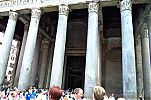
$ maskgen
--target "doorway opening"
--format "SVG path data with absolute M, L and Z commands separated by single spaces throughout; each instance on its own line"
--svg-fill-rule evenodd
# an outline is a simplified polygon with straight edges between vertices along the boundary
M 85 56 L 67 56 L 65 72 L 64 76 L 65 74 L 65 80 L 64 84 L 65 82 L 64 89 L 67 90 L 72 90 L 76 88 L 80 88 L 84 89 L 84 85 L 85 73 L 85 63 L 86 59 L 85 61 Z

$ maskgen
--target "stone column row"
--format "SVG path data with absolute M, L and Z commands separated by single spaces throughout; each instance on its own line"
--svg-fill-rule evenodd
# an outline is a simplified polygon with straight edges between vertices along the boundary
M 121 13 L 122 33 L 122 55 L 123 75 L 123 93 L 124 97 L 128 100 L 135 100 L 137 99 L 136 76 L 135 60 L 134 43 L 133 29 L 132 22 L 132 17 L 131 6 L 132 4 L 130 0 L 125 0 L 121 1 Z M 99 76 L 101 64 L 100 63 L 100 45 L 98 29 L 98 3 L 96 2 L 90 2 L 88 10 L 89 10 L 88 27 L 87 47 L 86 57 L 86 61 L 85 80 L 85 84 L 84 91 L 85 89 L 85 94 L 89 100 L 92 96 L 92 88 L 96 85 L 100 85 L 100 74 Z M 60 13 L 59 18 L 57 32 L 56 40 L 55 45 L 53 61 L 51 79 L 50 86 L 57 85 L 61 87 L 62 83 L 63 68 L 64 58 L 64 54 L 66 35 L 67 15 L 61 15 Z M 64 7 L 64 10 L 66 10 L 66 7 Z M 62 31 L 62 35 L 61 33 L 60 31 Z M 64 22 L 64 27 L 63 25 Z
M 122 36 L 122 54 L 123 88 L 123 94 L 126 100 L 136 100 L 137 95 L 136 88 L 136 73 L 134 45 L 133 27 L 132 22 L 131 0 L 125 0 L 121 1 L 121 14 Z M 99 7 L 97 2 L 91 2 L 90 1 L 88 11 L 89 9 L 88 28 L 87 46 L 86 59 L 85 81 L 85 88 L 84 86 L 85 93 L 89 100 L 92 96 L 92 88 L 96 85 L 100 85 L 100 66 L 101 68 L 100 59 L 100 37 L 98 31 L 98 11 Z M 61 87 L 62 83 L 63 68 L 66 38 L 67 21 L 68 17 L 69 9 L 67 5 L 60 5 L 59 8 L 59 17 L 56 38 L 54 52 L 52 67 L 50 86 L 56 85 Z M 24 53 L 19 80 L 18 86 L 20 90 L 28 88 L 30 85 L 31 70 L 33 66 L 33 58 L 36 42 L 38 28 L 41 15 L 41 11 L 38 9 L 32 9 L 32 15 L 27 38 Z M 3 45 L 4 46 L 0 53 L 1 53 L 0 58 L 0 85 L 2 85 L 4 78 L 6 69 L 6 65 L 8 60 L 9 53 L 11 45 L 11 41 L 12 41 L 16 24 L 17 16 L 18 14 L 14 12 L 10 12 L 10 18 L 9 18 L 5 34 L 6 35 L 4 40 Z M 144 88 L 146 89 L 146 94 L 150 93 L 150 74 L 145 74 L 144 73 L 145 81 L 145 85 L 148 85 Z M 146 66 L 144 64 L 144 71 L 148 71 L 148 73 L 150 73 L 149 61 L 148 63 L 147 61 Z M 146 45 L 146 39 L 142 39 L 142 43 L 145 48 Z M 147 48 L 147 51 L 143 51 L 144 56 L 144 63 L 146 57 L 145 53 L 150 51 Z M 149 75 L 149 78 L 147 78 L 147 75 Z
M 2 45 L 2 49 L 0 51 L 0 90 L 1 88 L 1 87 L 4 81 L 6 71 L 7 67 L 7 65 L 8 61 L 11 48 L 11 46 L 14 34 L 16 23 L 18 16 L 19 15 L 15 12 L 11 11 L 9 13 L 9 17 L 6 29 L 5 34 Z
M 28 28 L 29 25 L 27 23 L 24 27 L 24 34 L 21 46 L 21 48 L 20 52 L 17 66 L 16 71 L 14 83 L 14 86 L 17 86 L 18 84 L 20 72 L 22 63 L 23 56 L 26 42 L 27 38 Z
M 24 89 L 29 87 L 30 86 L 30 82 L 31 68 L 33 61 L 33 55 L 35 47 L 36 42 L 37 34 L 41 12 L 39 9 L 35 8 L 36 9 L 32 9 L 32 13 L 30 25 L 29 29 L 28 36 L 27 35 L 27 26 L 25 25 L 26 30 L 25 28 L 24 38 L 22 44 L 22 49 L 20 55 L 21 55 L 18 66 L 19 66 L 18 69 L 19 69 L 16 75 L 15 85 L 18 85 L 16 84 L 18 80 L 20 68 L 21 70 L 21 72 L 19 80 L 19 85 L 18 83 L 19 89 Z M 2 49 L 0 51 L 1 55 L 0 53 L 0 85 L 1 87 L 4 81 L 5 74 L 8 61 L 9 53 L 10 53 L 11 45 L 13 39 L 16 23 L 18 16 L 19 15 L 15 12 L 11 11 L 9 13 L 9 19 L 8 21 L 2 46 Z M 23 53 L 24 51 L 24 55 L 23 57 Z M 26 47 L 25 45 L 26 42 Z M 24 50 L 25 47 L 25 52 Z M 22 65 L 21 63 L 22 61 Z M 27 41 L 26 39 L 27 38 Z

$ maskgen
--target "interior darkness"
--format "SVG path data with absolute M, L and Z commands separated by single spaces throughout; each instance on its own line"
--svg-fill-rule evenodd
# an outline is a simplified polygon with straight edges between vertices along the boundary
M 121 35 L 121 29 L 120 31 L 121 25 L 120 10 L 120 9 L 114 6 L 115 7 L 106 7 L 102 8 L 103 16 L 103 34 L 104 38 L 115 37 L 120 37 Z
M 70 89 L 70 90 L 74 89 L 78 87 L 84 89 L 84 85 L 85 69 L 85 56 L 68 56 L 67 59 L 66 69 L 65 82 L 65 86 L 64 88 L 65 90 Z

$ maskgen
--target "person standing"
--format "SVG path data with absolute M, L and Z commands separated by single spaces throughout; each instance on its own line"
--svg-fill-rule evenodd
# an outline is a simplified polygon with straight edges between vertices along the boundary
M 36 96 L 36 93 L 34 92 L 33 91 L 31 88 L 27 91 L 29 92 L 26 94 L 26 100 L 35 100 Z
M 93 89 L 93 100 L 104 100 L 104 96 L 106 95 L 106 92 L 104 88 L 100 86 L 95 86 Z
M 49 91 L 49 100 L 60 100 L 61 97 L 63 93 L 63 90 L 58 86 L 54 86 L 50 88 Z

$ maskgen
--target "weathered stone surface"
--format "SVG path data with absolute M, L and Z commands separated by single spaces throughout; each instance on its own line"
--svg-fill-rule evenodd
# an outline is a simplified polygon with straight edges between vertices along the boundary
M 4 0 L 6 1 L 2 0 L 0 2 L 0 12 L 6 12 L 12 10 L 14 11 L 23 10 L 19 12 L 22 13 L 31 13 L 26 9 L 31 9 L 37 7 L 35 8 L 39 7 L 37 8 L 42 8 L 44 12 L 55 11 L 53 10 L 57 11 L 58 10 L 56 6 L 61 5 L 59 4 L 64 4 L 71 5 L 71 8 L 74 9 L 86 8 L 87 6 L 87 2 L 94 1 L 96 0 Z M 117 0 L 100 0 L 101 5 L 102 7 L 107 6 L 118 6 L 118 4 Z M 148 3 L 151 1 L 149 0 L 136 0 L 132 2 L 135 4 L 142 3 Z M 9 13 L 2 13 L 4 14 L 0 14 L 2 15 L 6 15 Z
M 17 18 L 18 18 L 18 14 L 15 12 L 10 12 L 9 15 L 9 19 L 7 25 L 6 32 L 5 30 L 5 35 L 3 40 L 4 40 L 3 42 L 2 49 L 0 49 L 0 85 L 1 87 L 4 80 L 5 74 L 7 67 L 7 65 L 8 61 L 11 48 L 11 46 L 15 30 Z
M 33 56 L 36 43 L 38 28 L 39 24 L 40 14 L 41 13 L 40 9 L 33 9 L 32 12 L 31 20 L 28 33 L 26 44 L 23 58 L 22 65 L 22 66 L 19 79 L 18 88 L 21 90 L 29 88 L 30 84 L 31 66 L 32 67 L 33 60 Z
M 98 3 L 89 3 L 89 7 L 88 9 L 89 13 L 88 22 L 88 31 L 87 42 L 86 59 L 85 77 L 85 86 L 84 84 L 85 95 L 88 100 L 91 100 L 92 98 L 92 93 L 93 95 L 92 91 L 94 86 L 99 85 L 100 85 L 100 66 L 101 68 L 100 59 L 101 61 L 100 56 L 101 56 L 100 53 L 100 34 L 98 32 L 98 10 L 99 6 Z
M 133 31 L 132 18 L 131 6 L 130 1 L 132 0 L 125 0 L 121 1 L 121 19 L 122 35 L 122 64 L 123 80 L 123 95 L 126 100 L 136 100 L 137 98 L 137 92 L 136 75 L 136 71 L 135 58 L 134 41 Z
M 61 87 L 62 83 L 63 68 L 64 62 L 65 48 L 66 38 L 67 22 L 69 9 L 67 5 L 60 5 L 59 8 L 59 17 L 57 31 L 55 45 L 53 58 L 52 69 L 51 77 L 50 86 L 56 85 Z
M 146 100 L 150 100 L 151 98 L 151 74 L 150 59 L 150 51 L 149 44 L 148 29 L 146 23 L 145 23 L 142 29 L 142 34 L 141 34 L 142 36 L 141 40 L 142 38 L 142 57 L 143 71 L 144 86 L 144 99 Z

